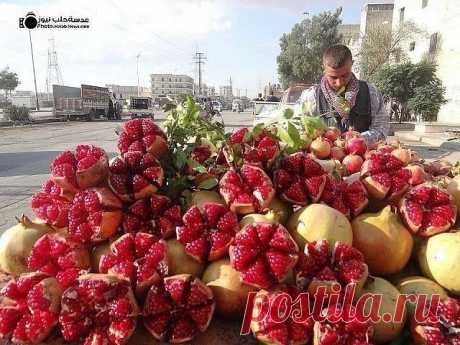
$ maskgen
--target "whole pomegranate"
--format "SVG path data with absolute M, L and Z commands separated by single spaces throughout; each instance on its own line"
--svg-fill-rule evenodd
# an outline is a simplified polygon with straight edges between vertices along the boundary
M 372 274 L 380 274 L 384 275 L 397 273 L 405 267 L 410 258 L 413 247 L 413 239 L 411 234 L 400 221 L 398 215 L 392 212 L 390 206 L 388 206 L 378 213 L 371 213 L 361 214 L 352 221 L 353 237 L 353 246 L 362 252 Z
M 27 264 L 27 259 L 36 241 L 45 234 L 53 230 L 47 225 L 43 223 L 37 223 L 32 221 L 23 214 L 22 217 L 17 219 L 18 223 L 14 226 L 4 231 L 0 238 L 0 271 L 16 276 L 29 271 Z
M 419 236 L 428 237 L 441 232 L 447 231 L 455 223 L 457 214 L 456 206 L 453 205 L 450 195 L 447 191 L 433 184 L 424 183 L 413 188 L 407 193 L 406 193 L 400 203 L 400 213 L 403 219 L 411 231 Z
M 351 245 L 353 240 L 353 235 L 351 225 L 345 215 L 331 207 L 321 204 L 313 204 L 296 211 L 289 219 L 287 226 L 290 233 L 301 249 L 305 248 L 306 243 L 326 239 L 332 247 L 338 241 Z
M 297 287 L 302 291 L 308 291 L 311 297 L 315 295 L 319 287 L 325 288 L 327 292 L 333 292 L 333 285 L 338 284 L 344 289 L 346 285 L 351 284 L 356 285 L 356 292 L 360 291 L 368 276 L 368 268 L 364 261 L 364 257 L 361 252 L 351 246 L 339 241 L 335 243 L 334 247 L 330 246 L 327 240 L 321 240 L 308 243 L 305 248 L 304 253 L 300 254 L 299 259 L 294 272 Z
M 438 295 L 441 301 L 448 298 L 446 291 L 439 285 L 433 281 L 424 277 L 418 276 L 410 276 L 400 280 L 396 286 L 399 291 L 403 294 L 419 296 L 420 295 L 427 295 L 427 303 L 431 305 L 431 295 Z M 408 309 L 409 316 L 413 316 L 416 309 L 417 304 L 411 301 L 407 301 L 406 306 Z
M 326 140 L 322 137 L 319 137 L 312 141 L 312 142 L 310 146 L 310 150 L 316 157 L 320 159 L 324 159 L 329 157 L 331 152 L 331 144 Z
M 367 147 L 365 140 L 361 137 L 354 137 L 347 140 L 346 139 L 345 147 L 345 151 L 349 154 L 353 154 L 357 155 L 362 156 L 366 153 Z
M 385 279 L 377 277 L 372 277 L 370 276 L 360 293 L 357 294 L 358 298 L 364 294 L 377 294 L 382 296 L 382 302 L 378 311 L 378 315 L 380 316 L 380 320 L 372 323 L 374 330 L 374 334 L 372 338 L 376 343 L 386 343 L 396 338 L 402 332 L 406 319 L 406 311 L 405 311 L 401 322 L 395 321 L 394 317 L 400 293 L 398 289 Z M 371 300 L 368 300 L 364 307 L 364 315 L 369 315 L 371 308 Z M 391 320 L 384 320 L 383 315 L 391 316 Z
M 349 174 L 353 174 L 359 172 L 361 169 L 363 162 L 364 162 L 361 156 L 354 154 L 349 154 L 343 158 L 342 164 L 345 165 L 346 168 Z
M 331 148 L 331 153 L 330 155 L 331 159 L 337 160 L 342 162 L 342 161 L 346 155 L 344 149 L 340 147 L 335 146 Z
M 411 324 L 411 328 L 414 345 L 455 345 L 460 343 L 460 335 L 458 332 L 460 325 L 460 301 L 453 298 L 448 298 L 438 305 L 426 309 L 428 316 L 425 321 L 421 322 L 412 317 Z
M 323 136 L 332 142 L 333 142 L 339 138 L 341 134 L 340 130 L 338 128 L 334 127 L 328 127 L 325 132 Z
M 447 190 L 450 195 L 451 195 L 452 199 L 453 202 L 457 209 L 457 212 L 460 213 L 460 175 L 457 175 L 451 180 L 447 186 Z
M 242 228 L 246 225 L 256 222 L 260 222 L 279 223 L 285 225 L 289 217 L 292 213 L 292 208 L 288 204 L 283 202 L 276 197 L 274 197 L 268 208 L 268 210 L 262 214 L 258 213 L 250 214 L 244 216 L 240 221 L 240 228 Z
M 37 344 L 44 340 L 52 331 L 58 322 L 58 317 L 60 309 L 60 302 L 62 290 L 56 279 L 43 273 L 34 272 L 24 274 L 15 279 L 11 279 L 0 291 L 0 340 L 6 340 L 11 339 L 14 344 Z
M 300 291 L 295 287 L 283 285 L 269 290 L 261 290 L 256 294 L 252 311 L 250 327 L 254 335 L 260 343 L 267 344 L 309 344 L 312 338 L 314 321 L 312 317 L 308 315 L 304 315 L 305 311 L 300 309 L 299 304 L 293 305 L 290 315 L 280 321 L 280 315 L 287 314 L 286 305 L 282 301 L 286 299 L 294 301 L 298 298 Z M 298 320 L 294 320 L 293 315 L 300 315 L 305 316 Z
M 213 316 L 215 307 L 215 303 L 212 290 L 208 287 L 199 279 L 186 274 L 167 277 L 153 285 L 148 292 L 144 305 L 143 314 L 144 325 L 156 340 L 174 343 L 180 343 L 187 342 L 193 339 L 198 333 L 205 332 L 209 325 Z
M 238 319 L 242 318 L 247 301 L 248 293 L 256 289 L 241 282 L 241 274 L 231 266 L 229 259 L 222 259 L 209 264 L 203 274 L 202 281 L 212 290 L 215 298 L 216 306 L 216 313 L 223 318 Z
M 361 136 L 362 135 L 358 132 L 353 130 L 349 130 L 345 132 L 342 135 L 345 140 L 349 140 L 353 138 L 360 138 Z
M 458 263 L 460 259 L 460 232 L 456 232 L 459 230 L 453 230 L 453 232 L 439 234 L 429 238 L 422 243 L 418 252 L 418 261 L 421 269 L 424 275 L 433 280 L 452 293 L 456 295 L 460 295 L 460 275 L 456 273 L 458 269 Z
M 223 205 L 225 205 L 225 201 L 224 200 L 220 194 L 214 191 L 200 190 L 199 190 L 192 193 L 190 199 L 190 203 L 189 207 L 194 206 L 198 206 L 200 209 L 204 203 L 211 202 L 219 203 Z

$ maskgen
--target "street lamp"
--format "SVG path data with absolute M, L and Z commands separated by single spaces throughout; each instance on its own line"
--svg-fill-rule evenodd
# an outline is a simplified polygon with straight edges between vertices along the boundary
M 31 36 L 31 31 L 30 29 L 28 30 L 29 36 L 30 45 L 32 62 L 34 81 L 35 90 L 36 106 L 37 111 L 41 109 L 39 109 L 39 104 L 37 88 L 36 77 L 35 67 L 34 60 L 33 48 Z
M 139 60 L 141 53 L 139 52 L 136 57 L 137 59 L 137 93 L 138 97 L 140 96 L 140 92 L 139 75 Z

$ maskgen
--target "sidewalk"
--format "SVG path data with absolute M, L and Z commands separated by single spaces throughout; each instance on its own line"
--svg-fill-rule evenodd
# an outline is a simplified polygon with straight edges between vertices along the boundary
M 55 122 L 63 121 L 63 119 L 59 119 L 54 116 L 52 110 L 47 109 L 45 110 L 35 111 L 31 111 L 30 113 L 30 117 L 32 121 L 33 124 L 38 124 L 42 123 Z M 6 120 L 3 111 L 0 110 L 0 127 L 11 126 L 16 126 L 13 122 Z

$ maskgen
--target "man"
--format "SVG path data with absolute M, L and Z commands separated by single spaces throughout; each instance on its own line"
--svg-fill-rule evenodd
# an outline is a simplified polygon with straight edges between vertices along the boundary
M 374 86 L 364 81 L 358 80 L 352 71 L 353 60 L 351 52 L 345 45 L 335 45 L 327 48 L 323 55 L 323 62 L 324 74 L 319 85 L 314 86 L 304 91 L 299 101 L 302 106 L 301 112 L 315 116 L 321 116 L 329 126 L 334 126 L 343 131 L 350 129 L 360 132 L 369 145 L 385 139 L 389 131 L 389 117 L 385 109 L 382 95 Z
M 278 102 L 280 101 L 278 97 L 274 96 L 273 90 L 272 92 L 271 90 L 269 97 L 267 97 L 267 101 L 270 102 Z
M 256 101 L 264 101 L 264 100 L 261 93 L 259 93 L 257 98 L 253 99 Z

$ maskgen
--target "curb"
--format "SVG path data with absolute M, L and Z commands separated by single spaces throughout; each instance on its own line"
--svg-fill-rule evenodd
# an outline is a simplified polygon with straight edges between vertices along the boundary
M 436 146 L 440 148 L 455 151 L 460 151 L 460 142 L 456 141 L 448 141 L 442 137 L 444 133 L 439 133 L 439 138 L 428 136 L 419 135 L 412 132 L 407 132 L 401 131 L 403 132 L 396 132 L 395 135 L 399 138 L 403 140 L 418 142 L 426 144 L 432 146 Z
M 32 125 L 57 122 L 63 122 L 67 120 L 64 117 L 63 119 L 57 118 L 45 118 L 43 119 L 35 119 L 28 123 L 23 123 L 15 124 L 14 122 L 10 121 L 0 121 L 0 127 L 14 127 L 14 128 L 18 127 L 22 127 Z

